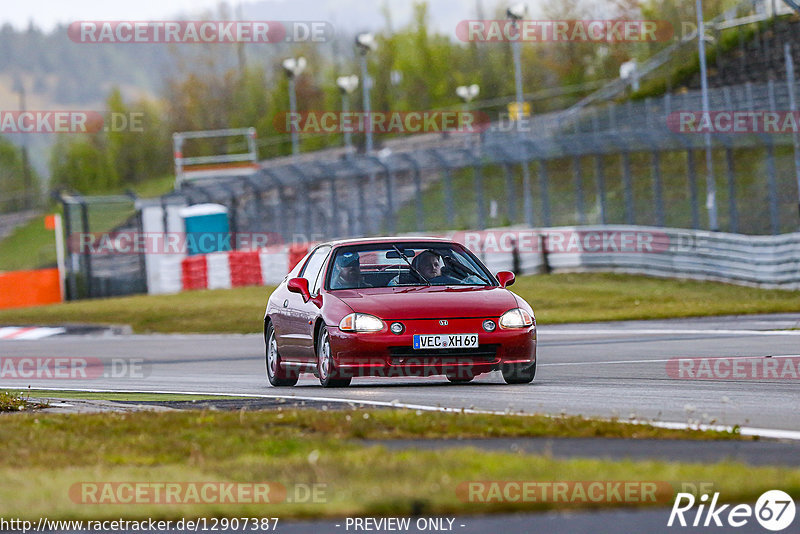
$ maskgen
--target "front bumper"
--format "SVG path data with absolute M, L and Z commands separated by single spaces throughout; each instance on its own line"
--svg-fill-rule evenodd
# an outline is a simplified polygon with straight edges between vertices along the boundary
M 439 319 L 404 320 L 405 331 L 398 336 L 387 329 L 373 333 L 353 333 L 341 331 L 337 326 L 328 326 L 332 354 L 335 364 L 343 375 L 354 376 L 425 376 L 445 374 L 464 377 L 493 371 L 506 364 L 533 364 L 536 360 L 536 326 L 519 329 L 496 329 L 492 332 L 486 332 L 482 325 L 486 317 L 447 320 L 447 326 L 439 325 Z M 413 349 L 413 336 L 417 334 L 475 334 L 479 336 L 477 348 L 463 349 Z M 385 321 L 387 326 L 394 321 Z M 496 323 L 499 318 L 491 317 Z

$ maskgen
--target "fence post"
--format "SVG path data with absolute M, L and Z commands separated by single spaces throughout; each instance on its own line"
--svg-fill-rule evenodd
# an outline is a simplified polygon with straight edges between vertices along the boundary
M 736 202 L 735 174 L 733 150 L 730 146 L 726 146 L 725 150 L 726 156 L 726 168 L 728 180 L 729 211 L 730 225 L 730 231 L 733 233 L 738 233 L 738 214 Z
M 549 201 L 549 178 L 545 159 L 539 159 L 539 177 L 540 191 L 542 206 L 542 218 L 543 226 L 548 227 L 551 225 L 551 217 Z
M 89 298 L 93 297 L 93 287 L 92 278 L 93 276 L 91 258 L 91 252 L 87 250 L 82 253 L 85 268 L 84 270 L 86 281 L 86 285 L 87 295 Z M 83 232 L 90 235 L 90 231 L 88 215 L 88 207 L 86 202 L 83 198 L 79 198 L 80 211 L 81 217 L 81 224 Z
M 444 181 L 445 189 L 444 193 L 445 197 L 446 219 L 448 229 L 453 229 L 454 225 L 455 217 L 451 170 L 449 164 L 443 156 L 435 149 L 431 149 L 430 152 L 439 163 L 442 169 L 444 176 Z
M 73 255 L 72 244 L 74 241 L 72 238 L 72 227 L 71 206 L 62 195 L 60 199 L 63 207 L 67 250 L 67 287 L 68 291 L 66 297 L 67 300 L 76 300 L 77 290 L 77 286 L 73 264 Z
M 699 229 L 699 215 L 696 185 L 696 176 L 695 169 L 694 152 L 692 148 L 687 148 L 687 172 L 691 206 L 692 229 Z
M 576 205 L 578 213 L 578 225 L 586 225 L 586 220 L 584 200 L 583 182 L 581 172 L 581 161 L 579 156 L 575 155 L 572 159 L 573 173 L 576 191 Z
M 359 212 L 359 230 L 361 235 L 367 235 L 368 230 L 367 221 L 367 214 L 363 181 L 364 176 L 360 174 L 356 174 L 354 177 L 358 196 Z
M 485 219 L 486 215 L 485 202 L 483 186 L 483 179 L 480 161 L 476 160 L 473 165 L 474 186 L 476 198 L 477 210 L 477 219 L 478 229 L 481 230 L 485 229 L 486 225 Z
M 621 155 L 623 167 L 624 198 L 625 204 L 625 215 L 626 223 L 631 225 L 635 224 L 633 201 L 633 189 L 630 166 L 630 155 L 628 151 L 624 150 Z
M 379 158 L 374 156 L 367 156 L 364 158 L 373 162 L 381 168 L 385 174 L 386 180 L 386 219 L 389 233 L 394 233 L 395 229 L 395 224 L 393 194 L 393 176 L 391 170 L 388 165 Z M 375 173 L 371 171 L 370 176 L 371 181 L 374 182 Z M 375 190 L 374 184 L 372 187 L 373 191 Z
M 606 223 L 606 204 L 603 160 L 603 156 L 600 154 L 595 154 L 595 173 L 597 189 L 597 198 L 600 220 L 600 224 L 605 225 Z
M 767 160 L 768 190 L 770 221 L 770 227 L 773 235 L 777 235 L 779 231 L 778 196 L 777 187 L 777 181 L 773 138 L 768 133 L 766 138 Z M 776 112 L 776 103 L 774 82 L 771 78 L 768 82 L 769 108 L 771 112 Z
M 517 216 L 516 212 L 517 198 L 515 191 L 513 176 L 510 166 L 507 162 L 503 164 L 506 185 L 507 203 L 507 215 L 511 224 L 515 223 Z
M 302 194 L 305 200 L 304 204 L 305 226 L 305 239 L 310 240 L 314 227 L 312 218 L 314 211 L 312 207 L 311 189 L 311 185 L 307 175 L 298 165 L 293 164 L 288 166 L 299 178 L 299 183 L 303 185 L 305 190 Z M 298 188 L 295 188 L 296 204 L 297 198 Z
M 421 174 L 419 163 L 408 153 L 397 154 L 399 157 L 410 163 L 413 169 L 413 175 L 415 195 L 416 221 L 416 231 L 423 232 L 425 227 L 424 222 L 424 208 L 422 195 Z
M 277 194 L 277 228 L 283 239 L 289 239 L 288 228 L 286 224 L 285 205 L 286 200 L 282 182 L 272 170 L 262 168 L 261 171 L 272 180 L 273 186 L 276 190 Z
M 660 152 L 657 150 L 653 150 L 652 155 L 653 183 L 653 188 L 656 216 L 656 224 L 663 227 L 665 225 L 664 214 L 661 171 L 660 164 Z
M 791 45 L 787 42 L 784 46 L 784 50 L 786 65 L 788 90 L 789 96 L 789 104 L 791 113 L 795 116 L 797 111 L 795 74 L 793 61 L 791 53 Z M 793 146 L 794 152 L 795 174 L 798 191 L 798 215 L 800 218 L 800 134 L 795 130 L 793 133 Z

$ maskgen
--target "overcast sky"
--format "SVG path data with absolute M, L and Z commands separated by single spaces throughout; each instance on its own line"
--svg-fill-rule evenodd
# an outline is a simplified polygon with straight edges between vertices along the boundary
M 220 0 L 1 0 L 0 25 L 8 22 L 19 29 L 25 28 L 31 20 L 41 29 L 49 31 L 58 23 L 68 24 L 79 20 L 160 20 L 169 19 L 180 15 L 189 16 L 215 10 Z M 393 16 L 393 23 L 399 26 L 409 23 L 414 0 L 228 0 L 228 6 L 237 6 L 241 1 L 246 18 L 249 4 L 259 3 L 258 13 L 264 12 L 264 3 L 275 5 L 273 20 L 299 20 L 280 17 L 281 13 L 295 16 L 299 11 L 305 18 L 322 17 L 335 23 L 372 25 L 382 22 L 381 7 L 387 1 Z M 489 14 L 495 5 L 503 4 L 505 0 L 428 0 L 431 23 L 436 29 L 450 31 L 459 20 L 474 17 L 476 4 L 480 1 Z M 527 3 L 532 7 L 540 0 L 531 0 Z
M 17 28 L 25 28 L 32 19 L 38 27 L 49 31 L 58 23 L 70 23 L 77 20 L 144 20 L 164 18 L 178 13 L 213 8 L 218 2 L 214 0 L 21 0 L 2 0 L 3 7 L 0 11 L 0 22 L 4 23 L 9 22 Z

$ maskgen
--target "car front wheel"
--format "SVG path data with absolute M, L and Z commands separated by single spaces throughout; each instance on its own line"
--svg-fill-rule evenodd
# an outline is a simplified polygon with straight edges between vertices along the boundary
M 294 386 L 298 380 L 299 376 L 289 376 L 286 370 L 281 368 L 281 360 L 278 350 L 274 327 L 270 321 L 267 328 L 266 337 L 266 370 L 268 381 L 272 386 L 283 387 Z
M 508 384 L 525 384 L 529 383 L 534 379 L 536 370 L 536 361 L 531 364 L 509 364 L 501 366 L 501 371 L 505 382 Z
M 334 360 L 332 356 L 331 349 L 330 338 L 326 327 L 324 326 L 320 329 L 319 336 L 319 340 L 317 346 L 317 368 L 319 380 L 323 387 L 348 387 L 351 381 L 351 377 L 342 377 L 340 370 L 336 368 Z

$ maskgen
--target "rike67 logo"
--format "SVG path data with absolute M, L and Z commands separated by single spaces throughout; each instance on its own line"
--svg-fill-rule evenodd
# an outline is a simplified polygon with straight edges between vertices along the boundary
M 708 494 L 701 495 L 698 505 L 694 511 L 696 502 L 695 495 L 688 493 L 678 493 L 675 500 L 667 525 L 674 526 L 710 527 L 709 526 L 738 528 L 743 526 L 755 518 L 762 527 L 768 530 L 776 532 L 784 530 L 790 526 L 794 520 L 796 513 L 795 504 L 791 496 L 781 490 L 771 490 L 761 494 L 754 507 L 746 504 L 739 504 L 732 507 L 730 504 L 718 505 L 719 492 L 715 492 L 710 502 Z

